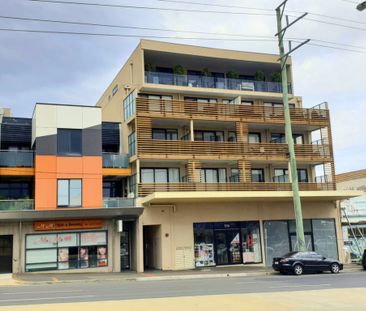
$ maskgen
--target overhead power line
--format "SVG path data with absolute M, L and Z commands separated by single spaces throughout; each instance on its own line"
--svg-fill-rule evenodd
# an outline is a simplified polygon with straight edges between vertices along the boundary
M 257 38 L 222 38 L 214 37 L 216 38 L 209 37 L 211 38 L 205 37 L 188 37 L 170 36 L 148 35 L 126 34 L 102 33 L 87 32 L 65 31 L 48 30 L 26 29 L 18 29 L 4 28 L 0 28 L 0 31 L 18 32 L 31 33 L 59 34 L 70 35 L 98 36 L 107 37 L 114 37 L 137 38 L 144 38 L 165 39 L 169 39 L 192 40 L 197 40 L 220 41 L 250 41 L 257 42 L 255 41 L 264 42 L 274 42 L 277 40 L 273 39 Z
M 224 4 L 203 3 L 203 2 L 184 1 L 178 0 L 157 0 L 155 1 L 183 4 L 188 4 L 213 7 L 233 8 L 259 11 L 269 12 L 273 12 L 273 9 L 260 8 L 256 8 L 243 6 Z M 357 21 L 340 17 L 332 16 L 324 14 L 316 13 L 312 12 L 308 12 L 309 15 L 317 16 L 335 20 L 348 22 L 362 24 L 366 25 L 366 22 Z M 287 12 L 291 13 L 302 14 L 305 12 L 301 11 L 297 11 L 287 10 Z
M 71 35 L 103 37 L 112 37 L 135 38 L 167 39 L 186 40 L 218 41 L 239 42 L 278 42 L 274 39 L 256 38 L 221 38 L 193 37 L 166 36 L 152 35 L 146 35 L 124 34 L 102 33 L 87 32 L 65 31 L 46 30 L 26 29 L 22 29 L 0 28 L 0 31 L 6 32 L 23 33 L 55 34 L 62 35 Z M 309 44 L 309 45 L 352 52 L 366 54 L 366 51 L 361 51 L 353 49 L 326 45 L 327 44 Z M 337 45 L 345 45 L 338 43 L 319 40 L 314 40 L 312 41 L 327 43 Z M 298 42 L 299 38 L 293 38 L 286 40 L 289 41 Z M 366 49 L 366 48 L 362 47 L 356 47 L 362 49 Z
M 58 4 L 77 5 L 93 6 L 102 7 L 122 8 L 133 9 L 140 9 L 151 10 L 164 11 L 179 12 L 202 13 L 207 13 L 239 15 L 263 16 L 276 16 L 272 13 L 265 13 L 243 12 L 225 11 L 203 10 L 193 9 L 171 8 L 160 7 L 142 6 L 129 5 L 117 4 L 111 4 L 95 3 L 87 2 L 67 1 L 63 1 L 53 0 L 55 1 L 47 0 L 27 0 L 33 2 L 38 2 Z
M 62 20 L 48 19 L 35 18 L 14 16 L 1 16 L 0 14 L 0 19 L 20 20 L 25 21 L 42 22 L 53 23 L 74 25 L 89 26 L 105 27 L 110 28 L 120 28 L 124 29 L 145 30 L 153 31 L 172 32 L 185 33 L 194 34 L 217 35 L 236 37 L 249 37 L 264 38 L 273 39 L 273 36 L 265 36 L 247 35 L 228 33 L 207 32 L 201 31 L 197 31 L 183 30 L 173 29 L 159 28 L 145 27 L 125 25 L 107 24 L 87 22 Z
M 273 36 L 255 35 L 250 35 L 227 33 L 220 33 L 212 32 L 196 31 L 184 30 L 161 28 L 144 27 L 127 25 L 105 24 L 88 22 L 74 21 L 48 19 L 32 18 L 28 17 L 8 16 L 1 16 L 0 14 L 0 19 L 5 19 L 38 22 L 55 23 L 71 25 L 92 26 L 112 28 L 143 30 L 153 31 L 172 32 L 184 33 L 195 34 L 216 35 L 233 37 L 244 38 L 256 38 L 273 39 Z M 312 41 L 316 42 L 342 46 L 345 47 L 355 48 L 362 49 L 366 49 L 366 47 L 361 46 L 357 46 L 348 44 L 315 39 L 312 39 Z M 288 40 L 294 40 L 292 41 L 300 40 L 304 40 L 301 38 L 288 38 Z

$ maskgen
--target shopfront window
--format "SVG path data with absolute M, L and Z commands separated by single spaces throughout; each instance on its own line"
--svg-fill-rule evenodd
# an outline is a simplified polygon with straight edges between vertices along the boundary
M 266 247 L 265 248 L 267 265 L 271 265 L 274 257 L 278 257 L 282 256 L 290 251 L 289 239 L 288 226 L 288 221 L 264 221 L 264 238 Z
M 271 265 L 274 257 L 280 257 L 290 251 L 297 251 L 298 249 L 296 230 L 296 224 L 294 220 L 285 221 L 264 221 L 264 234 L 266 254 L 266 264 Z M 330 258 L 338 259 L 338 253 L 336 232 L 334 219 L 306 219 L 303 221 L 304 227 L 305 243 L 308 251 L 314 251 L 323 256 Z
M 92 232 L 37 234 L 26 235 L 26 272 L 37 271 L 60 270 L 103 267 L 108 266 L 108 262 L 107 231 L 96 231 Z
M 205 223 L 200 223 L 194 224 L 195 259 L 196 267 L 219 265 L 224 265 L 256 263 L 262 262 L 259 222 L 227 222 Z
M 260 230 L 258 222 L 246 222 L 242 224 L 241 231 L 242 250 L 243 256 L 243 263 L 258 263 L 262 262 L 261 248 L 260 239 Z
M 337 239 L 336 236 L 335 224 L 333 219 L 325 220 L 326 219 L 312 220 L 313 229 L 314 245 L 314 250 L 318 253 L 324 256 L 329 258 L 338 259 Z
M 195 263 L 196 267 L 212 266 L 215 265 L 214 254 L 214 240 L 213 229 L 212 225 L 208 224 L 194 224 L 194 239 L 195 245 L 194 243 L 195 255 Z

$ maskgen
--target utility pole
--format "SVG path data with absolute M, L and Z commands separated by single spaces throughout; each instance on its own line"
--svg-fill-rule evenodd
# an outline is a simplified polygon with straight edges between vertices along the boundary
M 303 42 L 293 49 L 292 49 L 290 41 L 289 47 L 290 49 L 288 53 L 285 53 L 284 43 L 283 41 L 286 30 L 302 18 L 307 15 L 307 12 L 289 24 L 288 16 L 286 16 L 286 27 L 282 28 L 282 19 L 287 1 L 286 0 L 278 6 L 276 10 L 277 22 L 277 32 L 276 36 L 278 37 L 280 57 L 279 59 L 281 66 L 282 86 L 285 123 L 285 131 L 286 141 L 288 145 L 288 149 L 290 165 L 290 170 L 292 187 L 294 208 L 296 223 L 296 231 L 298 250 L 301 251 L 307 251 L 305 241 L 303 222 L 301 202 L 299 191 L 297 168 L 294 146 L 291 123 L 290 113 L 288 99 L 288 87 L 287 68 L 286 64 L 288 56 L 297 49 L 311 40 L 309 39 Z

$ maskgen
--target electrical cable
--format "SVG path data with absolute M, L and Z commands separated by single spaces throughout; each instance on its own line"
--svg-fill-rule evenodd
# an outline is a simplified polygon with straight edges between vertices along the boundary
M 27 0 L 33 2 L 38 2 L 58 4 L 84 5 L 87 6 L 110 7 L 115 8 L 140 9 L 151 10 L 165 11 L 178 12 L 203 13 L 227 14 L 237 15 L 241 15 L 264 16 L 275 16 L 275 14 L 269 13 L 258 13 L 244 12 L 224 11 L 202 10 L 193 9 L 171 8 L 144 6 L 127 5 L 119 4 L 107 4 L 97 3 L 85 2 L 69 1 L 65 1 L 53 0 L 55 1 L 47 0 Z

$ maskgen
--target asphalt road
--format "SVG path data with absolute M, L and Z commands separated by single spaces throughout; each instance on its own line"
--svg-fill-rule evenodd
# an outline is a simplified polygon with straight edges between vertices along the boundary
M 366 272 L 341 273 L 336 275 L 328 273 L 311 275 L 293 276 L 274 275 L 259 277 L 245 277 L 206 279 L 155 281 L 102 281 L 86 283 L 74 282 L 57 284 L 4 287 L 0 288 L 0 306 L 39 304 L 102 301 L 109 301 L 152 298 L 194 296 L 275 292 L 290 292 L 298 291 L 343 288 L 366 288 Z

